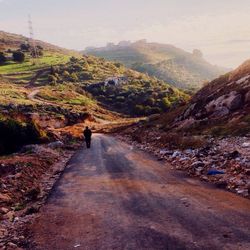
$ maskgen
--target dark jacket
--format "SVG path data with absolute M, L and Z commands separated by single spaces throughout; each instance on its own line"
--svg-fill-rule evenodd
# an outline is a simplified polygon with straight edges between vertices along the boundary
M 85 139 L 90 140 L 91 138 L 92 133 L 90 129 L 85 129 L 84 131 L 84 135 Z

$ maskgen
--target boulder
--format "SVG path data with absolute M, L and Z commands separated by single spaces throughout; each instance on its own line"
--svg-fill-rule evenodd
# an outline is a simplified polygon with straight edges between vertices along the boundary
M 191 167 L 194 168 L 203 168 L 205 165 L 205 163 L 201 161 L 197 161 L 193 163 L 192 163 Z
M 245 96 L 245 103 L 250 103 L 250 91 L 248 91 Z
M 60 141 L 56 141 L 56 142 L 49 143 L 48 146 L 53 149 L 56 148 L 60 148 L 64 146 L 64 143 Z
M 9 195 L 0 193 L 0 203 L 3 203 L 1 202 L 5 203 L 9 203 L 11 200 L 10 196 Z
M 250 146 L 250 142 L 246 142 L 242 144 L 242 147 L 245 148 L 249 148 Z
M 213 100 L 207 104 L 205 108 L 208 113 L 210 114 L 214 114 L 218 116 L 222 116 L 227 115 L 230 111 L 234 111 L 240 108 L 242 105 L 243 104 L 242 95 L 236 92 L 237 91 L 233 91 L 228 94 L 224 95 L 223 95 Z
M 242 103 L 242 98 L 241 94 L 237 94 L 237 93 L 233 91 L 234 92 L 231 92 L 225 103 L 229 110 L 233 111 L 236 110 L 241 107 Z

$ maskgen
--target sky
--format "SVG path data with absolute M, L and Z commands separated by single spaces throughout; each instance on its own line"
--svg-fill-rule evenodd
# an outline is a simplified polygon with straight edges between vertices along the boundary
M 250 58 L 250 0 L 211 0 L 207 1 L 199 0 L 0 0 L 0 30 L 29 36 L 28 21 L 28 14 L 32 17 L 35 38 L 49 42 L 70 49 L 82 50 L 88 46 L 104 46 L 109 42 L 117 43 L 122 40 L 128 40 L 135 41 L 141 39 L 146 39 L 151 42 L 157 42 L 171 44 L 191 52 L 194 49 L 200 49 L 207 60 L 214 64 L 232 68 L 239 66 L 243 61 Z

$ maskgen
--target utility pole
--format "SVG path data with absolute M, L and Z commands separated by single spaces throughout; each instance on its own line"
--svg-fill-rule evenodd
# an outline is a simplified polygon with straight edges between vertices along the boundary
M 36 45 L 34 38 L 33 24 L 32 23 L 31 17 L 29 14 L 28 18 L 28 22 L 29 32 L 30 36 L 29 41 L 31 48 L 31 55 L 33 64 L 36 64 L 37 60 L 36 60 L 38 57 Z

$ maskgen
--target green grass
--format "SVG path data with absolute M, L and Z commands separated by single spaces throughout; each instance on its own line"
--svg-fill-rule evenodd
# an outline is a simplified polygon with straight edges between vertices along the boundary
M 37 96 L 41 99 L 45 100 L 46 101 L 54 102 L 58 104 L 67 105 L 91 106 L 92 106 L 96 104 L 94 100 L 80 93 L 78 93 L 77 89 L 77 85 L 73 84 L 59 84 L 61 85 L 51 86 L 47 86 L 42 89 L 38 94 Z
M 3 83 L 1 83 L 0 86 L 0 103 L 8 105 L 9 104 L 15 104 L 19 105 L 24 104 L 32 104 L 32 102 L 27 98 L 27 94 L 25 90 L 21 87 L 19 87 L 13 84 Z
M 2 66 L 0 66 L 0 74 L 6 75 L 7 74 L 12 74 L 28 72 L 33 72 L 40 69 L 53 65 L 63 64 L 69 61 L 69 60 L 71 56 L 69 55 L 65 55 L 57 53 L 48 53 L 48 52 L 44 54 L 44 56 L 38 59 L 36 64 L 33 64 L 33 63 L 30 58 L 26 58 L 25 62 L 21 63 L 18 63 L 11 61 L 6 64 Z

